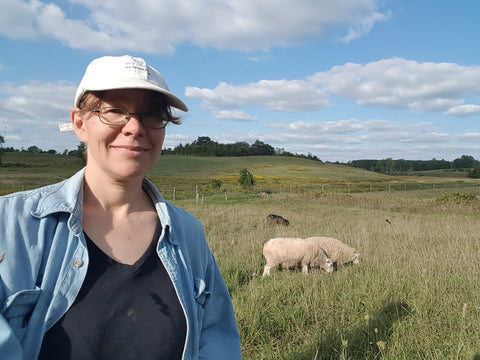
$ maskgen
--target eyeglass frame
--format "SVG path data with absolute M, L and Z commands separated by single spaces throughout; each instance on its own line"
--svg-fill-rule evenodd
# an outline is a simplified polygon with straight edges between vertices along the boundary
M 167 126 L 170 121 L 169 119 L 164 119 L 165 115 L 160 112 L 146 112 L 142 113 L 136 112 L 130 112 L 122 108 L 114 107 L 103 107 L 98 109 L 88 110 L 91 112 L 97 114 L 98 117 L 101 123 L 110 126 L 122 126 L 126 125 L 132 116 L 136 116 L 138 120 L 145 128 L 154 129 L 163 129 Z M 114 124 L 107 122 L 105 118 L 102 119 L 101 112 L 104 109 L 114 109 L 119 110 L 124 113 L 129 115 L 125 115 L 124 123 L 118 124 Z M 143 116 L 150 113 L 151 114 L 161 114 L 162 116 L 163 126 L 159 127 L 154 127 L 145 125 L 143 121 Z

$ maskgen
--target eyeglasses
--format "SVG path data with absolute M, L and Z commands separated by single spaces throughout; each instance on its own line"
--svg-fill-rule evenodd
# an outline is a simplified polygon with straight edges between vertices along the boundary
M 168 123 L 165 114 L 158 112 L 131 113 L 126 110 L 119 108 L 108 107 L 104 107 L 97 110 L 89 110 L 92 112 L 97 114 L 100 121 L 104 124 L 114 126 L 122 126 L 128 123 L 132 116 L 136 116 L 139 121 L 141 122 L 144 127 L 149 128 L 160 129 L 165 128 Z

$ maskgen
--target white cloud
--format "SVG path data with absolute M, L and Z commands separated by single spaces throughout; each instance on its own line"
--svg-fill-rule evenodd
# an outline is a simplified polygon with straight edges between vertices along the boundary
M 298 121 L 292 122 L 285 125 L 285 129 L 294 130 L 310 133 L 315 132 L 332 134 L 335 133 L 346 133 L 363 131 L 368 130 L 378 131 L 385 130 L 391 130 L 400 128 L 400 127 L 404 129 L 409 124 L 397 124 L 383 120 L 368 120 L 364 121 L 356 119 L 351 119 L 347 120 L 331 121 L 318 122 L 310 121 L 312 122 Z
M 301 80 L 261 80 L 255 83 L 250 83 L 242 85 L 230 85 L 222 82 L 215 89 L 203 89 L 196 87 L 187 87 L 185 93 L 186 97 L 199 98 L 207 108 L 215 110 L 222 107 L 231 108 L 244 105 L 249 105 L 260 106 L 268 110 L 288 112 L 305 110 L 309 111 L 316 110 L 331 106 L 332 104 L 327 94 L 313 84 L 309 82 Z
M 17 0 L 2 0 L 2 11 L 0 11 L 0 34 L 13 39 L 33 39 L 37 37 L 36 17 L 43 4 L 38 1 L 34 0 L 28 2 Z
M 250 121 L 259 119 L 255 116 L 252 116 L 242 111 L 238 110 L 221 110 L 219 111 L 213 111 L 212 113 L 215 118 L 223 119 L 238 120 L 245 120 Z
M 437 133 L 433 124 L 428 122 L 415 123 L 395 122 L 377 119 L 367 120 L 349 119 L 347 120 L 318 122 L 314 121 L 296 121 L 288 123 L 273 123 L 269 126 L 284 132 L 290 137 L 298 138 L 300 136 L 303 140 L 308 142 L 335 143 L 359 143 L 372 142 L 381 143 L 386 141 L 395 143 L 414 142 L 422 143 L 443 141 L 448 138 L 448 134 Z M 274 136 L 278 136 L 277 132 Z
M 398 58 L 391 58 L 368 63 L 364 65 L 353 63 L 337 66 L 325 72 L 319 72 L 305 79 L 289 80 L 261 80 L 257 82 L 237 85 L 222 83 L 212 89 L 193 87 L 186 87 L 185 96 L 200 99 L 204 106 L 215 114 L 222 108 L 234 108 L 244 106 L 259 106 L 268 110 L 286 112 L 313 111 L 333 106 L 332 95 L 351 99 L 361 106 L 375 105 L 394 108 L 414 109 L 420 111 L 445 111 L 450 115 L 466 115 L 480 112 L 480 105 L 463 105 L 466 97 L 480 94 L 480 66 L 463 66 L 452 63 L 424 63 Z
M 0 101 L 0 111 L 6 113 L 15 114 L 11 116 L 26 116 L 36 119 L 46 118 L 53 119 L 69 119 L 69 112 L 73 105 L 73 99 L 76 87 L 73 83 L 61 81 L 54 83 L 30 82 L 26 84 L 17 85 L 10 83 L 0 83 L 0 94 L 2 94 Z
M 400 58 L 392 58 L 369 63 L 365 65 L 350 63 L 334 67 L 328 71 L 315 74 L 308 79 L 326 91 L 334 94 L 355 100 L 360 105 L 379 105 L 400 108 L 410 108 L 423 111 L 440 111 L 463 104 L 463 96 L 480 93 L 480 66 L 463 66 L 452 63 L 417 62 Z
M 459 135 L 458 134 L 458 138 L 461 140 L 472 140 L 470 139 L 476 140 L 480 140 L 480 133 L 476 133 L 471 132 Z
M 347 42 L 367 34 L 376 22 L 385 20 L 390 16 L 379 11 L 378 6 L 381 0 L 284 0 L 280 3 L 276 0 L 233 0 L 220 2 L 216 0 L 165 0 L 161 1 L 137 0 L 98 1 L 94 0 L 75 0 L 52 3 L 35 0 L 3 0 L 0 18 L 0 33 L 11 38 L 31 39 L 42 36 L 57 39 L 75 49 L 119 51 L 127 50 L 151 53 L 172 53 L 178 44 L 187 43 L 199 46 L 243 51 L 264 50 L 277 46 L 291 46 L 313 38 L 327 38 L 342 39 Z M 83 17 L 75 17 L 74 12 L 68 10 L 73 6 L 81 10 Z
M 165 148 L 174 148 L 181 143 L 181 144 L 185 144 L 193 142 L 198 137 L 184 135 L 182 134 L 177 133 L 174 131 L 178 131 L 176 126 L 172 126 L 168 125 L 167 128 L 166 134 L 163 146 Z
M 466 104 L 462 105 L 460 105 L 449 108 L 445 113 L 447 115 L 452 115 L 463 116 L 476 114 L 480 113 L 480 105 Z
M 376 22 L 381 21 L 386 21 L 391 16 L 390 12 L 386 14 L 375 12 L 368 16 L 362 17 L 350 28 L 348 33 L 342 40 L 347 43 L 353 40 L 361 37 L 369 33 L 372 28 Z
M 126 39 L 122 36 L 115 36 L 107 32 L 93 29 L 80 20 L 73 20 L 67 19 L 61 9 L 57 5 L 49 4 L 43 7 L 41 11 L 37 14 L 37 19 L 38 26 L 44 36 L 51 37 L 69 45 L 71 47 L 76 49 L 102 50 L 106 51 L 118 49 L 124 49 L 126 44 Z
M 61 81 L 53 83 L 30 82 L 25 84 L 0 83 L 0 123 L 2 130 L 6 128 L 6 145 L 18 148 L 34 145 L 38 146 L 44 150 L 54 149 L 61 151 L 66 148 L 72 149 L 80 141 L 73 135 L 59 132 L 58 124 L 70 121 L 70 110 L 73 105 L 73 98 L 75 91 L 75 85 L 69 82 Z

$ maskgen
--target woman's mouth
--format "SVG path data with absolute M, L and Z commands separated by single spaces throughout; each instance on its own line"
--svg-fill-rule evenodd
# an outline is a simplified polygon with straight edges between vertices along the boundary
M 115 145 L 117 146 L 113 146 L 113 148 L 125 153 L 135 155 L 143 153 L 149 150 L 149 149 L 150 148 L 141 146 L 125 145 Z

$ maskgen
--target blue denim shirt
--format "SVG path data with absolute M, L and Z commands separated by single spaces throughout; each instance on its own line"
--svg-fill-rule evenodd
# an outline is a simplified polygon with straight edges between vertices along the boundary
M 82 285 L 88 268 L 89 260 L 85 238 L 82 229 L 82 197 L 84 169 L 62 182 L 34 190 L 16 193 L 0 197 L 0 360 L 37 359 L 44 333 L 65 314 L 74 301 Z M 157 248 L 158 255 L 171 277 L 187 319 L 187 336 L 182 359 L 240 359 L 240 340 L 230 296 L 213 255 L 206 242 L 203 226 L 193 215 L 165 201 L 152 183 L 144 178 L 143 187 L 152 199 L 163 227 Z

